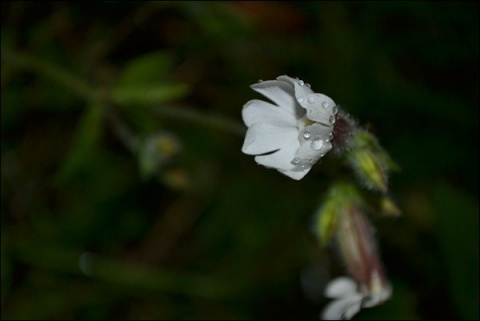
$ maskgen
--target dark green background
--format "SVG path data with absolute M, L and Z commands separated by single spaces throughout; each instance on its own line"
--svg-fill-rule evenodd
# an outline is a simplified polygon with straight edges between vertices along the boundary
M 1 148 L 1 319 L 316 319 L 327 300 L 318 295 L 328 278 L 343 274 L 340 266 L 318 246 L 311 231 L 311 222 L 329 184 L 349 170 L 330 155 L 301 181 L 294 181 L 276 172 L 256 165 L 252 157 L 240 153 L 245 129 L 241 120 L 241 108 L 249 99 L 260 98 L 248 85 L 285 74 L 308 81 L 314 90 L 330 96 L 371 131 L 402 169 L 390 176 L 390 194 L 404 214 L 398 218 L 372 217 L 385 266 L 395 289 L 391 301 L 356 315 L 357 319 L 478 319 L 479 282 L 478 209 L 479 7 L 477 2 L 84 2 L 1 2 L 2 99 L 1 104 L 2 143 Z M 155 173 L 142 171 L 133 140 L 158 134 L 175 135 L 181 147 L 178 155 L 160 164 Z M 301 288 L 306 271 L 310 271 L 308 295 Z

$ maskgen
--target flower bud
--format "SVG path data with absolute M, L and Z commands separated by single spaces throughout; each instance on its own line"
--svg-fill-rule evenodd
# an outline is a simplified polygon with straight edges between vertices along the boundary
M 354 135 L 354 141 L 353 148 L 348 152 L 347 156 L 350 163 L 361 182 L 367 187 L 385 193 L 388 189 L 388 170 L 391 168 L 395 168 L 395 165 L 386 152 L 381 148 L 373 135 L 363 130 L 358 130 Z
M 346 267 L 350 275 L 361 284 L 370 292 L 377 292 L 387 286 L 387 281 L 384 275 L 383 268 L 377 249 L 373 234 L 373 230 L 364 212 L 358 207 L 353 204 L 344 209 L 338 219 L 337 237 L 340 253 L 346 265 Z
M 319 239 L 322 246 L 325 246 L 337 231 L 338 225 L 338 217 L 342 215 L 342 212 L 346 210 L 352 204 L 361 204 L 362 200 L 356 187 L 352 184 L 341 182 L 337 182 L 330 188 L 324 201 L 317 211 L 315 225 L 315 231 Z
M 387 216 L 399 216 L 402 214 L 401 213 L 400 209 L 399 209 L 391 198 L 387 196 L 384 196 L 379 199 L 379 212 Z
M 148 178 L 155 174 L 157 170 L 168 163 L 180 150 L 180 144 L 177 138 L 173 135 L 169 133 L 157 133 L 159 134 L 152 135 L 146 138 L 140 146 L 139 155 L 139 164 L 141 176 L 144 178 Z
M 352 277 L 341 277 L 333 280 L 326 286 L 325 295 L 335 300 L 329 303 L 321 314 L 322 319 L 334 320 L 349 319 L 364 307 L 372 307 L 381 303 L 388 299 L 391 294 L 391 286 L 386 278 L 376 245 L 372 228 L 363 210 L 366 205 L 355 185 L 347 183 L 337 183 L 330 191 L 326 200 L 319 213 L 319 219 L 317 223 L 317 228 L 321 241 L 325 243 L 325 238 L 335 236 L 340 256 L 343 260 L 348 273 Z

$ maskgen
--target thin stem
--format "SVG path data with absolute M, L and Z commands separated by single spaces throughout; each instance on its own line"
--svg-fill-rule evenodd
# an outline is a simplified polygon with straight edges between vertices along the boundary
M 245 127 L 241 124 L 233 120 L 220 115 L 213 114 L 203 113 L 181 106 L 163 106 L 152 109 L 154 113 L 160 116 L 184 120 L 196 123 L 197 124 L 229 132 L 239 136 L 244 136 L 246 131 Z
M 118 285 L 131 290 L 139 289 L 150 292 L 167 292 L 184 295 L 212 299 L 224 299 L 231 298 L 246 290 L 245 285 L 237 282 L 233 279 L 227 279 L 209 275 L 160 269 L 132 262 L 104 257 L 88 252 L 79 251 L 51 244 L 46 244 L 38 240 L 28 238 L 17 241 L 11 240 L 12 255 L 18 260 L 27 264 L 52 271 L 78 275 L 98 280 L 107 284 Z
M 13 52 L 8 49 L 2 49 L 2 59 L 19 67 L 30 70 L 53 80 L 59 84 L 69 89 L 77 95 L 85 99 L 92 99 L 95 95 L 95 90 L 85 82 L 74 75 L 56 65 L 40 59 L 27 53 L 21 52 Z
M 108 104 L 105 104 L 104 109 L 103 107 L 104 114 L 110 123 L 112 127 L 114 132 L 119 140 L 133 153 L 137 153 L 139 148 L 139 139 L 132 133 L 130 129 L 120 118 L 117 114 L 114 108 Z

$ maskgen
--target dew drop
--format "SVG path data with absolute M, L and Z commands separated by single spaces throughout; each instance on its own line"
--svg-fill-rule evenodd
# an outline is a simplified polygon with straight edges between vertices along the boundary
M 304 131 L 303 136 L 305 139 L 309 139 L 311 137 L 311 133 L 308 131 Z
M 333 125 L 335 122 L 335 116 L 331 115 L 329 118 L 329 123 Z
M 335 114 L 337 114 L 338 110 L 338 108 L 339 107 L 335 106 L 332 108 L 332 112 Z
M 305 84 L 305 85 L 310 88 L 312 86 L 308 83 Z
M 328 108 L 329 105 L 328 102 L 322 102 L 322 107 L 324 108 Z
M 299 165 L 301 161 L 300 162 L 300 158 L 296 157 L 291 161 L 292 166 L 293 165 Z
M 320 150 L 323 146 L 323 142 L 324 143 L 322 139 L 321 138 L 318 138 L 314 139 L 311 143 L 311 148 L 316 151 Z
M 256 82 L 259 83 L 264 82 L 262 81 L 264 80 L 260 79 Z
M 298 98 L 298 102 L 301 103 L 305 100 L 302 98 Z
M 304 84 L 305 84 L 303 80 L 299 80 L 298 82 L 300 86 L 304 86 Z
M 309 95 L 308 100 L 309 103 L 313 104 L 315 101 L 315 96 L 313 95 Z

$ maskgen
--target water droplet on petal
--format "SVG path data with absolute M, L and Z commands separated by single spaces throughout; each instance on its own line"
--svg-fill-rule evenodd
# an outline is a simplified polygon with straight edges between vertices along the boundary
M 328 108 L 329 105 L 328 102 L 322 102 L 322 107 L 324 108 Z
M 334 135 L 333 137 L 333 133 L 329 133 L 329 137 L 328 135 L 329 140 L 333 139 Z
M 308 100 L 309 103 L 313 104 L 315 101 L 315 96 L 313 95 L 309 95 Z
M 305 85 L 310 88 L 312 86 L 308 83 L 305 84 Z
M 293 165 L 299 165 L 300 163 L 300 158 L 296 157 L 291 161 L 292 166 Z
M 304 84 L 305 84 L 303 80 L 299 80 L 298 82 L 300 86 L 304 86 Z
M 264 80 L 260 79 L 256 82 L 260 83 L 263 82 L 263 81 Z
M 331 115 L 329 118 L 329 123 L 333 125 L 335 122 L 335 116 Z
M 305 100 L 302 98 L 298 98 L 298 102 L 301 103 Z
M 320 150 L 323 146 L 323 142 L 324 143 L 322 139 L 321 138 L 318 138 L 314 139 L 311 143 L 311 148 L 316 151 Z
M 311 137 L 311 133 L 309 131 L 305 131 L 303 134 L 303 136 L 305 139 L 309 139 Z
M 335 114 L 337 114 L 338 110 L 338 108 L 339 107 L 335 106 L 332 108 L 332 112 Z

